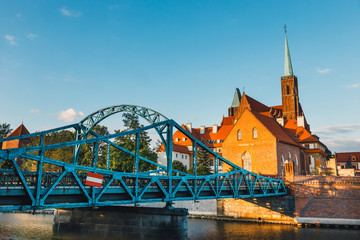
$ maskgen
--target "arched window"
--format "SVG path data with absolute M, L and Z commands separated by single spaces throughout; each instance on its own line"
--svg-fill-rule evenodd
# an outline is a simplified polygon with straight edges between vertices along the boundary
M 242 140 L 242 131 L 239 129 L 237 132 L 237 140 Z
M 290 89 L 288 83 L 286 87 L 287 89 L 287 94 L 290 94 Z
M 253 128 L 253 137 L 254 139 L 258 138 L 257 129 L 258 128 Z
M 249 152 L 246 151 L 242 156 L 242 157 L 243 168 L 246 170 L 251 171 L 251 154 L 250 156 Z
M 285 176 L 285 160 L 282 154 L 281 159 L 281 170 L 280 168 L 281 173 L 281 177 L 284 178 Z
M 292 153 L 288 152 L 288 159 L 289 163 L 291 159 L 291 154 Z
M 298 172 L 298 160 L 297 155 L 295 155 L 294 166 L 294 174 L 296 174 L 297 176 Z

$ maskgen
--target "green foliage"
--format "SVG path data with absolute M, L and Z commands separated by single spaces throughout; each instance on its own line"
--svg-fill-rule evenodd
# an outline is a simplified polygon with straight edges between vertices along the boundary
M 1 124 L 0 125 L 0 138 L 4 138 L 5 137 L 10 133 L 12 132 L 12 128 L 11 130 L 10 125 L 11 124 L 3 123 Z
M 187 169 L 185 165 L 181 162 L 177 160 L 174 160 L 172 164 L 173 164 L 172 167 L 173 165 L 173 169 L 183 172 L 187 172 Z M 173 173 L 174 176 L 176 173 Z
M 0 139 L 4 138 L 5 137 L 12 132 L 12 128 L 11 130 L 10 125 L 11 124 L 4 123 L 0 124 Z M 2 143 L 0 143 L 0 149 L 2 149 Z
M 111 164 L 110 169 L 112 170 L 126 172 L 134 172 L 134 157 L 118 149 L 111 147 L 111 156 L 110 154 Z M 140 138 L 139 155 L 147 159 L 152 161 L 157 162 L 157 154 L 150 148 L 150 144 L 151 140 L 146 131 L 140 133 Z M 138 115 L 131 113 L 124 113 L 123 116 L 124 117 L 123 121 L 125 128 L 123 131 L 117 130 L 114 132 L 122 132 L 131 130 L 143 127 L 143 125 L 140 125 Z M 134 153 L 135 153 L 136 139 L 136 135 L 134 134 L 132 135 L 128 135 L 116 138 L 115 143 L 124 148 Z M 139 171 L 146 171 L 156 169 L 156 166 L 141 160 L 139 162 Z
M 207 175 L 211 173 L 210 164 L 211 159 L 209 154 L 207 150 L 201 147 L 200 146 L 197 150 L 197 175 Z

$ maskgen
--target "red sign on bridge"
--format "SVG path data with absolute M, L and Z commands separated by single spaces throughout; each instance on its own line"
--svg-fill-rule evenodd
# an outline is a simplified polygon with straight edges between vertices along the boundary
M 101 175 L 89 172 L 87 175 L 85 185 L 97 187 L 101 188 L 102 186 L 103 175 Z

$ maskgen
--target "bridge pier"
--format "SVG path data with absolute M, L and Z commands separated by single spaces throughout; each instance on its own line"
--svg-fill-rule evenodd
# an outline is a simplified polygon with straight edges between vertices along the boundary
M 59 209 L 55 211 L 55 215 L 53 227 L 53 231 L 55 235 L 65 239 L 68 236 L 76 236 L 80 238 L 87 237 L 93 239 L 97 238 L 106 239 L 187 239 L 187 217 L 188 213 L 187 209 L 179 208 L 159 208 L 137 207 L 112 206 L 110 207 L 101 207 L 96 209 L 90 208 L 64 209 Z

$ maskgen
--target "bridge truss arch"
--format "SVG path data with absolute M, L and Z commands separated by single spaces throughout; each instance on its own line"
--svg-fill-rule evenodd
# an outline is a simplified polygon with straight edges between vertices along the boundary
M 125 204 L 136 204 L 150 202 L 164 202 L 171 203 L 175 201 L 231 198 L 247 198 L 277 196 L 288 194 L 283 181 L 256 174 L 238 166 L 219 155 L 193 136 L 185 129 L 174 121 L 153 110 L 133 105 L 118 105 L 99 110 L 86 117 L 78 123 L 49 130 L 15 137 L 0 139 L 0 143 L 10 141 L 37 137 L 37 142 L 28 146 L 12 149 L 0 149 L 0 165 L 4 160 L 11 165 L 12 169 L 0 169 L 0 211 L 18 211 L 53 208 L 91 207 Z M 102 136 L 91 130 L 94 126 L 109 116 L 122 112 L 132 112 L 148 121 L 150 125 L 127 131 Z M 172 168 L 173 136 L 173 131 L 179 131 L 192 141 L 192 161 L 195 170 L 191 173 L 181 172 Z M 160 135 L 165 147 L 167 162 L 165 166 L 145 158 L 140 152 L 140 134 L 154 128 Z M 128 172 L 117 171 L 110 168 L 110 152 L 117 149 L 133 157 L 133 172 Z M 214 172 L 209 175 L 197 175 L 197 148 L 204 148 L 214 160 Z M 51 133 L 68 129 L 76 130 L 75 140 L 60 143 L 46 144 L 44 139 Z M 46 154 L 59 148 L 69 148 L 74 147 L 73 162 L 62 159 L 55 159 Z M 113 139 L 129 135 L 136 135 L 135 152 L 116 144 Z M 86 164 L 78 164 L 78 160 L 80 147 L 87 144 L 91 145 L 93 160 Z M 88 173 L 103 175 L 102 187 L 96 188 L 85 184 Z M 36 172 L 24 171 L 18 163 L 18 158 L 36 162 Z M 102 153 L 98 152 L 99 146 L 103 143 L 107 144 L 108 150 L 106 157 L 106 168 L 99 166 L 98 161 Z M 142 160 L 155 166 L 154 170 L 142 172 L 138 165 Z M 43 172 L 44 163 L 55 166 L 62 171 L 50 172 Z M 219 170 L 219 162 L 229 165 L 233 170 L 223 173 Z M 95 137 L 86 138 L 87 133 Z

